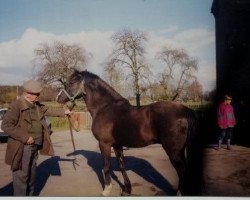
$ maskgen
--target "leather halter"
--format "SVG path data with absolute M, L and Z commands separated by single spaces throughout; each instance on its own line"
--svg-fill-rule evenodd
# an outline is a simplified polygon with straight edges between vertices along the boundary
M 85 81 L 81 81 L 81 86 L 78 90 L 75 95 L 71 96 L 65 89 L 62 89 L 58 94 L 56 98 L 56 101 L 61 94 L 62 93 L 64 93 L 68 98 L 71 102 L 74 102 L 76 98 L 81 92 L 84 88 L 83 84 L 85 84 L 83 82 Z

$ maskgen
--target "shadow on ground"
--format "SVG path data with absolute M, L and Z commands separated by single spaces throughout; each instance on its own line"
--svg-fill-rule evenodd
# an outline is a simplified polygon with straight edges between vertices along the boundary
M 39 195 L 46 183 L 50 175 L 55 176 L 61 176 L 61 171 L 59 165 L 59 161 L 62 162 L 72 162 L 75 160 L 73 159 L 63 159 L 58 156 L 54 156 L 42 162 L 37 168 L 37 176 L 35 186 L 35 191 L 34 195 L 36 196 L 40 196 Z M 0 196 L 12 196 L 13 194 L 13 184 L 12 182 L 1 188 L 0 189 Z
M 176 191 L 175 191 L 170 183 L 148 162 L 146 160 L 138 158 L 131 156 L 125 156 L 125 167 L 126 171 L 130 170 L 132 171 L 157 187 L 163 192 L 158 193 L 166 196 L 169 196 L 176 195 Z M 72 156 L 81 155 L 87 159 L 87 163 L 95 172 L 99 180 L 100 184 L 102 184 L 103 189 L 104 187 L 104 179 L 102 169 L 103 171 L 103 159 L 101 154 L 93 151 L 83 150 L 78 150 L 74 152 L 67 155 L 68 156 Z M 117 176 L 112 172 L 115 171 L 120 171 L 118 166 L 118 162 L 116 158 L 117 157 L 111 157 L 111 176 L 119 185 L 123 190 L 124 186 L 120 181 L 119 181 Z M 132 186 L 133 188 L 133 183 Z
M 169 195 L 167 196 L 175 195 L 176 193 L 169 182 L 148 162 L 143 159 L 138 158 L 131 156 L 125 156 L 125 164 L 126 170 L 130 170 L 132 171 L 157 187 L 162 191 L 155 195 Z M 37 176 L 35 186 L 35 196 L 39 196 L 40 193 L 44 187 L 50 175 L 51 176 L 61 176 L 61 171 L 59 166 L 59 162 L 74 162 L 74 159 L 63 159 L 58 156 L 54 156 L 42 162 L 37 168 Z M 88 164 L 94 171 L 96 173 L 100 183 L 104 188 L 104 179 L 102 171 L 103 169 L 103 159 L 101 154 L 93 151 L 83 150 L 78 150 L 74 152 L 67 155 L 68 156 L 81 155 L 87 159 Z M 124 188 L 124 184 L 120 182 L 118 178 L 113 171 L 119 171 L 118 163 L 115 157 L 111 157 L 111 164 L 112 168 L 111 173 L 111 177 L 118 183 L 121 188 Z M 0 189 L 0 196 L 13 196 L 13 186 L 12 181 L 5 186 Z M 135 183 L 135 187 L 139 183 Z

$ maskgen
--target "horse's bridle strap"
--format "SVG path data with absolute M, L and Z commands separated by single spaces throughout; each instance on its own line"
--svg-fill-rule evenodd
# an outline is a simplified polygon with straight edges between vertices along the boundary
M 74 96 L 70 96 L 70 94 L 64 89 L 61 90 L 57 96 L 61 96 L 60 95 L 63 91 L 64 93 L 68 98 L 71 102 L 74 102 L 76 98 L 80 93 L 82 89 L 82 87 L 80 87 L 77 92 Z M 83 83 L 82 81 L 82 85 L 83 87 Z
M 70 101 L 74 101 L 76 97 L 78 95 L 78 91 L 76 94 L 77 95 L 72 96 L 70 96 L 68 92 L 64 89 L 62 89 L 59 94 L 60 95 L 63 91 L 64 93 L 67 97 L 68 97 Z

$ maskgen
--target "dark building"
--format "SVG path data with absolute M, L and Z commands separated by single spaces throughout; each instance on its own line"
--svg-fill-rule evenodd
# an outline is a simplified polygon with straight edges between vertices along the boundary
M 216 56 L 217 88 L 217 97 L 220 98 L 223 94 L 228 93 L 233 96 L 235 111 L 239 127 L 236 127 L 236 135 L 248 144 L 250 143 L 249 138 L 248 123 L 250 123 L 250 112 L 249 108 L 250 102 L 250 0 L 214 0 L 213 2 L 211 11 L 215 17 L 216 33 Z
M 228 92 L 239 99 L 244 98 L 250 99 L 250 0 L 214 0 L 212 6 L 211 12 L 212 12 L 215 18 L 216 30 L 216 58 L 217 80 L 217 88 L 218 94 Z

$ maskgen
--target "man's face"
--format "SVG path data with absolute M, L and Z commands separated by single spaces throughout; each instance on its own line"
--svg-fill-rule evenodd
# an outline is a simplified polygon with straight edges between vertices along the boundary
M 31 102 L 34 103 L 37 101 L 38 101 L 38 100 L 40 93 L 32 93 L 24 92 L 25 97 Z

